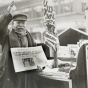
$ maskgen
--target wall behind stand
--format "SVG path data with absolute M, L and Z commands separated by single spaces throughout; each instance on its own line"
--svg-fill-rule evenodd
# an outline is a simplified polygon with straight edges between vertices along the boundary
M 63 31 L 59 34 L 58 35 L 59 41 L 61 46 L 67 46 L 67 44 L 77 44 L 77 42 L 81 39 L 88 39 L 88 35 L 84 32 L 79 30 L 80 29 L 69 28 Z

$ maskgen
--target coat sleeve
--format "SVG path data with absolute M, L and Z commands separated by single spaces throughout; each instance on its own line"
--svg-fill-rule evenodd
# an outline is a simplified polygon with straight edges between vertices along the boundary
M 3 15 L 0 19 L 0 44 L 2 45 L 4 41 L 7 34 L 7 30 L 8 32 L 7 28 L 9 24 L 12 19 L 12 15 L 10 14 L 7 14 Z

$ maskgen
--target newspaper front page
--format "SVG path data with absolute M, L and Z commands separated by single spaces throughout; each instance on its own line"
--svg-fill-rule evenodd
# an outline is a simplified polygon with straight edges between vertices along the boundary
M 37 66 L 43 67 L 47 65 L 47 59 L 44 52 L 42 48 L 42 46 L 37 46 L 35 47 L 18 48 L 11 48 L 11 52 L 14 66 L 15 70 L 15 72 L 18 72 L 30 70 L 37 69 Z

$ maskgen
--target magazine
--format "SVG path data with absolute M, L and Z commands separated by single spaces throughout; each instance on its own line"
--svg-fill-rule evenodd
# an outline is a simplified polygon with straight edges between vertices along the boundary
M 44 52 L 42 48 L 42 46 L 35 46 L 37 47 L 32 47 L 18 48 L 11 48 L 11 50 L 12 58 L 15 70 L 15 72 L 18 72 L 30 70 L 37 69 L 37 66 L 43 67 L 47 65 L 47 59 Z
M 58 57 L 63 58 L 70 58 L 69 47 L 67 46 L 59 46 L 58 53 L 57 51 Z
M 76 44 L 68 44 L 69 49 L 70 57 L 75 58 L 77 58 L 79 50 L 78 45 Z
M 58 57 L 63 58 L 77 58 L 78 53 L 79 49 L 77 44 L 69 44 L 66 46 L 59 46 L 58 53 L 57 51 Z

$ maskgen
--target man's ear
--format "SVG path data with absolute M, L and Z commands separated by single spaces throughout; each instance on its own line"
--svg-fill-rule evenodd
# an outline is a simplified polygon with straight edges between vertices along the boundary
M 12 24 L 13 26 L 14 22 L 12 19 Z
M 12 28 L 14 28 L 14 21 L 12 19 Z

